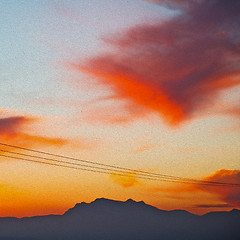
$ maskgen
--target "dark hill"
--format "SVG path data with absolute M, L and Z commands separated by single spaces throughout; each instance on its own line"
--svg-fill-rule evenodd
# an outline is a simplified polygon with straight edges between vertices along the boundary
M 189 240 L 194 240 L 215 239 L 220 240 L 227 239 L 235 240 L 240 239 L 240 211 L 236 209 L 229 212 L 212 212 L 201 216 L 195 215 L 183 210 L 176 210 L 170 211 L 160 210 L 150 205 L 146 204 L 142 201 L 136 202 L 130 199 L 125 202 L 117 201 L 101 198 L 89 203 L 81 203 L 77 204 L 62 215 L 37 216 L 28 218 L 0 218 L 0 240 L 34 240 L 55 240 L 85 240 L 89 239 L 94 240 L 122 240 L 126 239 L 131 240 Z

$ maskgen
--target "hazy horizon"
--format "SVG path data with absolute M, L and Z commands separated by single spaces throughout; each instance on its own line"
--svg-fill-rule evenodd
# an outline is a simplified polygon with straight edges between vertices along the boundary
M 226 240 L 230 235 L 232 240 L 238 239 L 240 234 L 238 223 L 240 219 L 240 210 L 233 210 L 229 212 L 212 212 L 208 214 L 200 216 L 192 214 L 182 210 L 166 211 L 158 209 L 143 202 L 136 202 L 130 199 L 124 202 L 100 198 L 89 204 L 85 203 L 78 204 L 61 215 L 38 216 L 30 218 L 23 218 L 19 219 L 13 218 L 0 218 L 0 239 L 20 239 L 25 240 L 36 239 L 40 240 L 55 239 L 87 239 L 133 239 L 144 240 L 146 239 L 155 240 L 160 238 L 169 240 L 174 239 L 192 239 L 196 240 L 211 239 Z
M 18 1 L 0 1 L 1 16 L 0 21 L 0 78 L 0 217 L 11 216 L 15 217 L 60 214 L 79 202 L 91 202 L 101 197 L 123 201 L 131 198 L 165 210 L 182 209 L 199 215 L 214 211 L 228 211 L 240 208 L 240 52 L 240 14 L 240 1 L 230 0 L 96 0 L 82 1 L 66 0 Z
M 144 204 L 154 207 L 159 210 L 161 210 L 169 212 L 173 211 L 178 210 L 182 211 L 183 210 L 195 215 L 200 216 L 202 216 L 209 213 L 216 212 L 230 212 L 235 209 L 240 211 L 240 209 L 236 207 L 231 207 L 233 208 L 220 206 L 219 207 L 205 206 L 201 206 L 206 209 L 203 213 L 202 210 L 200 213 L 192 212 L 185 209 L 176 208 L 174 209 L 164 209 L 157 207 L 151 205 L 146 202 L 142 201 L 137 201 L 133 199 L 130 198 L 125 200 L 111 199 L 106 198 L 102 197 L 100 197 L 88 202 L 83 201 L 81 202 L 77 202 L 75 203 L 67 209 L 63 210 L 64 211 L 57 214 L 49 212 L 48 214 L 32 215 L 23 216 L 19 217 L 13 216 L 8 216 L 0 217 L 1 218 L 12 218 L 12 217 L 21 219 L 22 218 L 30 217 L 47 216 L 52 215 L 61 216 L 65 214 L 65 213 L 79 205 L 84 204 L 90 204 L 102 199 L 116 202 L 125 203 L 130 200 L 131 200 L 137 203 L 142 202 L 144 202 Z M 226 208 L 230 208 L 230 210 L 223 210 Z M 210 208 L 213 210 L 208 210 Z M 215 207 L 215 211 L 214 209 Z

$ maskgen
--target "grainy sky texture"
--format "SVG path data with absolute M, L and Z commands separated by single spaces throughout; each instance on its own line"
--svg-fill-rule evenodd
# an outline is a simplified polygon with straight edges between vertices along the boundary
M 240 183 L 240 49 L 240 2 L 233 0 L 148 0 L 103 0 L 75 1 L 71 0 L 53 1 L 11 1 L 0 1 L 1 16 L 0 21 L 0 142 L 106 164 L 155 173 L 214 181 Z M 39 214 L 62 213 L 77 202 L 89 202 L 98 197 L 103 197 L 121 200 L 131 198 L 144 201 L 162 209 L 180 208 L 200 214 L 212 210 L 240 208 L 240 192 L 235 188 L 210 187 L 142 179 L 135 171 L 127 171 L 122 176 L 117 173 L 101 174 L 38 164 L 4 157 L 4 153 L 0 151 L 0 216 L 30 216 Z M 1 146 L 1 150 L 14 150 Z

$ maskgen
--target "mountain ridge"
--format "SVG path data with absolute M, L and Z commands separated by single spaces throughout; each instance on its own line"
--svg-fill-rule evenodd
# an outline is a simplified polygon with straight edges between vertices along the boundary
M 240 209 L 234 208 L 228 211 L 211 211 L 201 215 L 195 214 L 188 211 L 184 209 L 178 209 L 166 210 L 160 209 L 144 202 L 145 201 L 136 201 L 130 198 L 125 201 L 115 200 L 102 197 L 103 198 L 97 198 L 91 202 L 87 203 L 83 201 L 84 202 L 77 203 L 71 208 L 70 208 L 67 210 L 62 214 L 54 214 L 40 215 L 24 217 L 14 217 L 10 216 L 6 217 L 0 217 L 0 221 L 2 219 L 21 219 L 32 218 L 50 216 L 48 217 L 55 216 L 61 216 L 65 215 L 73 210 L 84 207 L 89 207 L 97 204 L 102 202 L 103 203 L 112 203 L 117 205 L 118 204 L 123 204 L 139 205 L 151 208 L 156 210 L 160 212 L 171 213 L 175 213 L 180 212 L 189 214 L 197 216 L 203 216 L 211 214 L 228 213 L 235 212 L 240 213 Z
M 240 230 L 239 226 L 240 220 L 240 210 L 236 209 L 229 211 L 212 212 L 201 216 L 193 214 L 185 210 L 162 210 L 147 204 L 142 201 L 135 201 L 131 199 L 124 201 L 118 201 L 104 198 L 100 198 L 88 203 L 82 202 L 77 204 L 68 210 L 62 215 L 48 215 L 19 218 L 0 218 L 0 240 L 6 239 L 25 240 L 35 239 L 36 240 L 78 240 L 99 239 L 108 240 L 112 239 L 117 240 L 123 240 L 128 239 L 135 240 L 177 240 L 207 240 L 211 239 L 226 240 L 231 236 L 231 240 L 236 240 L 240 239 Z

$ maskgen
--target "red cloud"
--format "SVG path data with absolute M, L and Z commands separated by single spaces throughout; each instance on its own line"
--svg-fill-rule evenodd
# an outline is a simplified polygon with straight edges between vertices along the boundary
M 29 117 L 21 116 L 14 116 L 12 117 L 0 118 L 0 133 L 1 141 L 11 144 L 22 146 L 45 145 L 64 146 L 67 142 L 67 140 L 58 138 L 52 138 L 33 135 L 24 132 L 24 130 L 28 125 L 33 123 L 33 122 L 37 120 Z
M 203 0 L 201 1 L 168 1 L 169 3 L 187 2 L 190 7 L 181 9 L 181 13 L 170 20 L 149 25 L 142 25 L 134 27 L 112 39 L 104 40 L 113 47 L 112 51 L 103 55 L 94 57 L 79 64 L 72 64 L 75 68 L 97 77 L 101 83 L 110 86 L 115 94 L 115 99 L 126 99 L 132 107 L 134 116 L 134 107 L 141 107 L 143 112 L 156 112 L 170 125 L 177 125 L 196 116 L 199 111 L 211 106 L 211 102 L 215 99 L 221 91 L 240 84 L 239 78 L 240 74 L 240 47 L 238 26 L 240 22 L 240 1 L 215 1 Z M 176 3 L 175 7 L 181 5 Z M 167 1 L 157 1 L 159 3 Z
M 238 207 L 240 207 L 240 188 L 238 187 L 218 187 L 214 186 L 208 187 L 204 187 L 202 184 L 201 188 L 205 191 L 211 192 L 217 194 L 220 198 L 222 200 L 231 205 Z M 230 170 L 222 169 L 217 171 L 213 174 L 208 177 L 207 177 L 202 180 L 210 181 L 227 182 L 240 184 L 240 170 Z
M 35 134 L 31 134 L 26 131 L 29 126 L 34 127 L 34 122 L 38 121 L 39 119 L 31 117 L 25 116 L 17 116 L 3 117 L 5 112 L 0 110 L 0 114 L 3 113 L 3 116 L 0 116 L 0 142 L 5 143 L 10 145 L 14 145 L 22 147 L 33 147 L 38 146 L 36 147 L 51 146 L 58 147 L 67 146 L 73 149 L 80 149 L 89 150 L 96 146 L 99 142 L 84 138 L 76 138 L 72 139 L 62 138 L 55 138 L 44 136 L 40 136 Z M 1 146 L 0 149 L 7 150 L 13 150 L 9 148 L 11 147 Z M 1 151 L 0 154 L 1 156 Z
M 137 173 L 132 171 L 127 171 L 129 172 L 121 173 L 111 173 L 110 175 L 110 179 L 114 182 L 120 185 L 125 188 L 132 187 L 137 185 L 141 185 L 137 178 Z
M 0 118 L 0 135 L 5 135 L 12 136 L 17 135 L 17 134 L 22 127 L 28 123 L 30 123 L 34 120 L 32 118 L 28 118 L 23 116 L 16 116 L 12 117 Z
M 238 118 L 240 118 L 240 107 L 232 107 L 234 108 L 230 108 L 223 111 L 223 113 L 226 113 L 234 116 Z
M 157 192 L 163 192 L 168 193 L 170 197 L 175 198 L 176 196 L 178 197 L 180 193 L 192 193 L 194 194 L 198 192 L 205 192 L 217 195 L 221 201 L 225 202 L 225 205 L 221 204 L 221 205 L 226 207 L 227 206 L 240 207 L 240 190 L 239 186 L 223 186 L 196 184 L 179 184 L 175 187 L 164 188 L 162 187 L 155 187 L 150 189 L 150 191 Z M 222 169 L 217 171 L 211 175 L 207 177 L 203 178 L 204 181 L 229 183 L 240 184 L 240 170 L 230 170 Z M 206 206 L 217 207 L 217 205 L 215 204 L 203 204 L 200 206 Z

